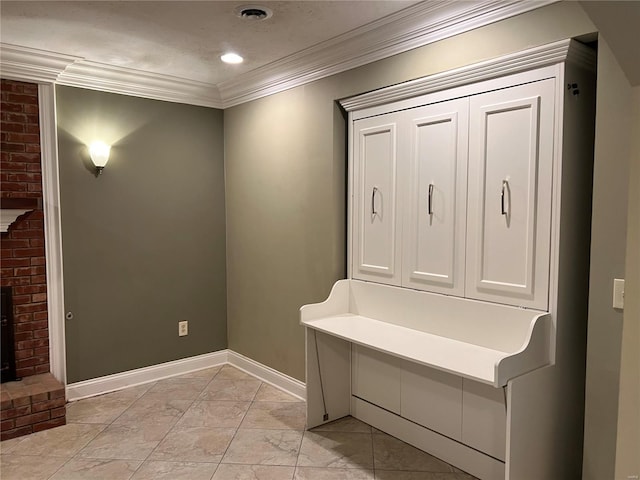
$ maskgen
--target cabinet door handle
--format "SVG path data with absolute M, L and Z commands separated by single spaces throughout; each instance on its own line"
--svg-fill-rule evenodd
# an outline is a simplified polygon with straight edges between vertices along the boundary
M 372 190 L 371 201 L 371 213 L 373 216 L 377 215 L 377 212 L 375 206 L 375 198 L 377 191 L 378 193 L 378 189 L 375 185 Z
M 433 214 L 432 202 L 433 198 L 433 192 L 434 186 L 433 184 L 429 184 L 428 191 L 428 214 L 431 215 Z
M 508 213 L 505 207 L 505 191 L 508 191 L 509 187 L 508 181 L 507 180 L 503 180 L 502 184 L 501 195 L 501 214 L 503 215 L 507 215 Z

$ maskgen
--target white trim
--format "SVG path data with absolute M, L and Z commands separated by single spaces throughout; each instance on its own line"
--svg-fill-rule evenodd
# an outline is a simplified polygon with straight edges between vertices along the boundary
M 168 378 L 224 364 L 229 364 L 246 372 L 269 384 L 274 386 L 302 400 L 306 399 L 306 387 L 304 383 L 277 371 L 269 367 L 230 350 L 222 350 L 215 352 L 187 358 L 92 379 L 67 385 L 66 389 L 67 401 L 74 401 Z
M 228 354 L 228 363 L 258 378 L 263 381 L 272 385 L 302 400 L 306 400 L 306 387 L 305 383 L 280 372 L 274 369 L 242 355 L 229 349 Z
M 75 62 L 81 60 L 81 57 L 61 54 L 53 52 L 2 43 L 0 43 L 0 56 L 1 72 L 2 78 L 21 81 L 39 83 L 50 83 L 55 82 L 62 71 Z
M 37 82 L 55 82 L 65 85 L 168 101 L 218 108 L 226 108 L 267 96 L 379 60 L 554 3 L 559 0 L 486 0 L 482 2 L 461 2 L 454 0 L 440 0 L 420 3 L 341 35 L 216 85 L 187 79 L 98 63 L 79 57 L 13 45 L 0 43 L 0 60 L 3 78 Z
M 57 83 L 65 85 L 159 100 L 217 108 L 222 108 L 222 103 L 216 85 L 171 76 L 156 74 L 134 69 L 119 67 L 83 60 L 70 65 L 58 76 Z
M 156 74 L 144 71 L 93 62 L 80 57 L 67 55 L 36 49 L 0 43 L 0 58 L 2 78 L 39 83 L 56 83 L 64 85 L 172 102 L 191 104 L 221 109 L 222 104 L 217 87 L 212 84 L 166 75 Z
M 220 94 L 225 108 L 243 103 L 276 93 L 395 55 L 553 3 L 558 0 L 492 0 L 481 2 L 461 2 L 454 0 L 443 0 L 434 2 L 422 2 L 347 33 L 276 61 L 219 84 Z
M 542 79 L 556 77 L 557 64 L 536 69 L 493 78 L 444 90 L 430 92 L 389 103 L 382 104 L 349 112 L 353 120 L 357 120 L 386 113 L 432 104 L 456 98 L 468 97 L 474 95 L 517 85 L 521 85 Z
M 49 341 L 50 371 L 60 383 L 66 384 L 66 350 L 64 316 L 64 285 L 59 180 L 59 174 L 57 148 L 57 130 L 55 96 L 54 85 L 41 83 L 38 87 L 42 174 L 43 192 L 43 206 L 45 233 L 45 246 L 47 289 Z
M 150 366 L 70 384 L 66 388 L 67 401 L 73 401 L 152 382 L 220 365 L 227 363 L 228 350 L 222 350 L 217 352 L 210 353 Z
M 483 81 L 545 67 L 566 61 L 571 61 L 588 69 L 595 69 L 595 53 L 591 50 L 575 41 L 567 39 L 466 66 L 452 70 L 401 83 L 339 101 L 343 108 L 349 112 L 403 100 L 421 95 L 477 83 Z

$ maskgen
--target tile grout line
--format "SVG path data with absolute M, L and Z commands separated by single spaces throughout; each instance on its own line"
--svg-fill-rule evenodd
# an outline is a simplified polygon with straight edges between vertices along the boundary
M 81 452 L 86 449 L 91 442 L 97 438 L 97 436 L 106 431 L 110 427 L 116 425 L 117 420 L 121 417 L 137 402 L 145 396 L 158 382 L 156 381 L 147 383 L 148 387 L 141 395 L 136 398 L 118 415 L 99 432 L 82 448 L 71 459 L 86 460 L 96 460 L 103 461 L 101 460 L 111 461 L 115 460 L 126 461 L 139 461 L 140 463 L 134 470 L 127 480 L 130 480 L 142 466 L 146 460 L 153 452 L 155 448 L 142 460 L 136 459 L 115 459 L 111 458 L 107 459 L 86 457 L 80 457 Z M 166 432 L 168 433 L 173 427 L 172 427 Z M 123 424 L 121 425 L 125 426 L 128 424 Z
M 72 456 L 70 460 L 75 459 L 81 460 L 84 457 L 80 457 L 81 452 L 86 449 L 89 444 L 94 440 L 102 433 L 115 423 L 114 422 L 128 410 L 140 397 L 133 399 L 131 403 L 118 415 L 114 418 L 108 423 L 103 423 L 97 424 L 93 423 L 92 425 L 104 425 L 104 427 L 81 448 Z M 157 382 L 153 382 L 154 386 Z
M 92 424 L 95 425 L 101 425 L 105 428 L 103 428 L 96 433 L 91 439 L 87 441 L 85 445 L 80 448 L 74 455 L 73 454 L 69 460 L 70 461 L 76 459 L 81 459 L 84 457 L 80 457 L 81 452 L 94 440 L 102 433 L 108 428 L 109 424 Z M 67 462 L 65 462 L 65 466 Z
M 375 449 L 373 433 L 373 427 L 369 426 L 370 429 L 369 434 L 371 439 L 372 461 L 372 469 L 374 480 L 377 478 L 376 462 L 375 453 Z
M 260 384 L 253 395 L 251 400 L 249 402 L 249 406 L 245 412 L 238 426 L 235 430 L 234 436 L 227 447 L 219 465 L 223 465 L 222 461 L 234 440 L 239 430 L 267 430 L 281 431 L 284 429 L 256 428 L 252 428 L 246 427 L 243 429 L 242 425 L 252 407 L 257 406 L 261 403 L 276 403 L 281 404 L 286 402 L 274 400 L 268 401 L 269 400 L 263 401 L 256 400 L 261 389 L 264 385 L 273 386 L 261 380 L 250 373 L 232 366 L 230 368 L 234 368 L 260 381 Z M 302 442 L 302 435 L 298 448 L 298 452 L 296 455 L 296 465 L 292 466 L 293 470 L 291 480 L 294 478 L 297 464 L 299 456 L 300 446 Z M 225 465 L 236 465 L 249 467 L 260 466 L 262 464 L 239 464 L 225 463 Z M 291 465 L 265 465 L 263 466 L 284 467 L 288 467 Z
M 69 458 L 57 469 L 55 471 L 51 476 L 47 477 L 47 480 L 51 480 L 60 470 L 64 468 L 64 466 L 72 460 L 76 456 L 73 456 Z
M 114 425 L 118 418 L 125 414 L 127 410 L 133 406 L 137 401 L 141 399 L 153 388 L 159 383 L 155 381 L 142 395 L 132 402 L 130 406 L 122 412 L 122 414 L 117 417 L 113 421 L 110 425 Z M 152 454 L 155 449 L 155 446 L 145 458 L 141 460 L 139 465 L 136 467 L 127 480 L 129 480 L 135 476 L 136 474 L 144 464 L 147 458 Z M 158 446 L 162 442 L 168 433 L 172 430 L 173 426 L 171 426 L 167 431 L 162 439 L 158 442 Z
M 150 385 L 145 391 L 143 394 L 138 397 L 133 399 L 131 403 L 118 415 L 110 422 L 109 421 L 108 426 L 112 425 L 123 415 L 139 400 L 152 388 L 158 383 L 157 381 L 155 382 L 151 382 L 147 384 L 143 384 L 146 386 L 146 385 Z M 120 390 L 118 391 L 123 391 L 124 389 Z M 110 393 L 114 393 L 116 392 L 112 392 Z
M 140 465 L 133 473 L 132 478 L 142 466 L 153 454 L 162 443 L 178 424 L 180 420 L 193 405 L 199 400 L 201 396 L 207 388 L 213 381 L 218 375 L 222 369 L 222 367 L 220 367 L 211 378 L 203 387 L 196 397 L 191 403 L 170 427 L 162 438 L 157 444 L 145 458 Z M 138 400 L 148 393 L 153 387 L 150 387 Z M 219 461 L 217 466 L 212 475 L 212 479 L 219 465 Z M 210 462 L 193 462 L 196 463 L 212 463 Z M 155 386 L 158 382 L 155 382 L 154 385 Z M 176 462 L 179 463 L 186 463 L 184 462 Z M 176 376 L 171 378 L 177 378 Z
M 86 458 L 80 456 L 81 452 L 99 435 L 111 426 L 118 425 L 116 422 L 120 418 L 132 407 L 155 387 L 160 382 L 150 382 L 148 388 L 139 396 L 133 399 L 131 403 L 118 415 L 107 424 L 101 424 L 106 427 L 99 432 L 83 447 L 72 457 L 68 460 L 76 459 L 83 460 L 113 461 L 113 460 L 141 462 L 135 469 L 129 477 L 129 480 L 136 475 L 139 470 L 155 451 L 162 442 L 177 425 L 179 421 L 184 415 L 198 400 L 199 396 L 207 387 L 219 372 L 218 370 L 213 376 L 203 387 L 196 398 L 191 401 L 191 403 L 180 416 L 176 418 L 173 424 L 169 426 L 168 430 L 158 442 L 158 444 L 146 455 L 144 459 L 124 459 L 110 458 L 106 459 L 102 458 Z M 154 423 L 151 425 L 163 425 L 160 423 Z M 131 425 L 123 422 L 122 426 Z M 137 422 L 132 425 L 140 426 Z M 61 468 L 69 462 L 66 462 Z M 183 462 L 174 462 L 177 463 L 185 463 Z M 60 470 L 59 468 L 56 473 Z
M 299 463 L 301 452 L 301 448 L 304 441 L 305 436 L 308 430 L 307 429 L 306 414 L 305 416 L 305 423 L 300 442 L 298 446 L 298 450 L 296 456 L 296 460 L 295 465 L 293 471 L 292 479 L 290 480 L 295 480 L 296 475 L 298 472 Z
M 263 384 L 264 382 L 260 381 L 260 384 L 254 395 L 253 394 L 252 399 L 249 403 L 249 406 L 242 416 L 242 418 L 235 429 L 235 431 L 223 454 L 222 455 L 219 463 L 218 464 L 218 468 L 222 464 L 225 457 L 239 430 L 246 416 L 254 402 L 257 393 Z M 217 467 L 216 470 L 217 472 Z M 215 477 L 215 472 L 214 475 Z M 213 480 L 213 475 L 212 478 Z
M 177 426 L 181 418 L 192 408 L 195 403 L 199 401 L 201 396 L 207 388 L 213 381 L 223 368 L 221 366 L 203 387 L 196 397 L 169 429 L 163 437 L 134 472 L 130 478 L 134 476 L 144 464 L 150 458 L 160 445 Z M 210 478 L 212 480 L 220 464 L 218 462 Z M 140 398 L 149 392 L 153 386 L 147 390 Z M 210 462 L 189 462 L 192 463 L 212 463 Z M 185 462 L 174 462 L 177 463 L 187 463 Z M 171 377 L 175 379 L 180 377 Z M 154 385 L 158 383 L 156 381 Z

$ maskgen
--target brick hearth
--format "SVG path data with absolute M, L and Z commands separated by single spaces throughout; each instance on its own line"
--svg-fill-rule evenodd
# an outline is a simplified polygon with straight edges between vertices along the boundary
M 1 402 L 1 440 L 5 440 L 66 424 L 65 390 L 63 385 L 52 376 L 51 372 L 27 377 L 20 381 L 2 383 Z

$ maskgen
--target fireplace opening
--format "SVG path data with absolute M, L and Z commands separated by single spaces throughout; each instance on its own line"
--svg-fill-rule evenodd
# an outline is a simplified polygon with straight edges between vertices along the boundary
M 1 287 L 1 336 L 1 383 L 17 380 L 16 375 L 15 347 L 14 338 L 14 329 L 12 299 L 12 287 Z

